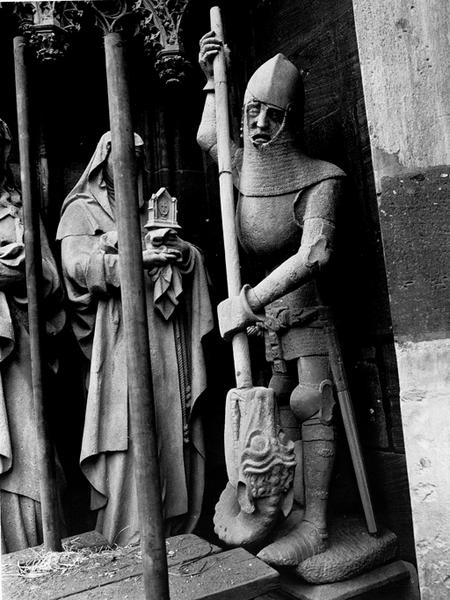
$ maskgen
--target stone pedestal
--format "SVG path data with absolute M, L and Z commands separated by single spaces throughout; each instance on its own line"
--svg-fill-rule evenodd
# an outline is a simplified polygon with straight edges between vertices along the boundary
M 363 573 L 368 572 L 395 559 L 397 552 L 397 539 L 395 534 L 379 525 L 377 537 L 370 535 L 363 519 L 357 516 L 340 516 L 331 521 L 329 528 L 329 548 L 324 552 L 311 557 L 299 564 L 295 571 L 297 576 L 309 583 L 317 585 L 332 583 L 353 578 Z
M 416 570 L 411 564 L 401 561 L 396 561 L 349 580 L 323 585 L 313 585 L 301 582 L 292 575 L 282 577 L 281 584 L 281 591 L 286 595 L 283 597 L 300 600 L 420 600 Z

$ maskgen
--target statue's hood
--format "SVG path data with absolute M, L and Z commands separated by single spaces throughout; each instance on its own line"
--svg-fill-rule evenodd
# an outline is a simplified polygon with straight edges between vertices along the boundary
M 85 170 L 76 184 L 64 200 L 61 211 L 61 217 L 69 205 L 77 198 L 84 195 L 93 196 L 107 213 L 111 215 L 111 210 L 106 192 L 106 187 L 103 182 L 103 168 L 108 158 L 111 151 L 111 134 L 108 130 L 100 139 L 93 155 Z M 141 147 L 145 144 L 142 139 L 138 134 L 134 133 L 134 141 L 135 147 Z

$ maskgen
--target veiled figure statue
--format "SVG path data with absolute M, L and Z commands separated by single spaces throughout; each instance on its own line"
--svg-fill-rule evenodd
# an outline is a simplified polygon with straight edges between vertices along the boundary
M 91 509 L 97 511 L 96 528 L 111 542 L 125 545 L 139 540 L 136 487 L 131 448 L 133 434 L 128 405 L 126 360 L 120 291 L 119 255 L 110 135 L 106 133 L 100 140 L 92 158 L 82 176 L 64 202 L 57 236 L 61 243 L 63 272 L 70 304 L 73 329 L 89 366 L 87 381 L 87 403 L 80 461 L 82 470 L 91 484 Z M 204 464 L 201 423 L 196 403 L 207 387 L 202 338 L 214 327 L 206 274 L 201 253 L 197 248 L 178 237 L 176 228 L 146 229 L 147 211 L 142 198 L 142 217 L 143 261 L 145 271 L 147 310 L 163 504 L 167 535 L 192 530 L 200 514 L 203 490 Z M 136 155 L 141 176 L 143 171 L 143 141 L 135 134 Z
M 264 331 L 267 360 L 272 364 L 272 378 L 268 386 L 274 390 L 280 407 L 281 426 L 295 444 L 297 465 L 294 481 L 294 509 L 280 527 L 281 510 L 267 526 L 267 535 L 258 556 L 272 565 L 293 566 L 327 549 L 327 501 L 335 451 L 333 416 L 334 399 L 326 336 L 321 321 L 320 285 L 326 278 L 326 267 L 333 252 L 336 216 L 342 194 L 344 173 L 335 165 L 308 157 L 302 150 L 302 129 L 304 96 L 302 79 L 296 67 L 280 53 L 261 66 L 249 80 L 244 98 L 242 126 L 243 150 L 233 143 L 232 148 L 235 184 L 239 191 L 236 219 L 239 240 L 244 250 L 265 266 L 266 277 L 254 287 L 244 286 L 240 295 L 226 300 L 219 306 L 219 323 L 222 334 L 226 339 L 250 326 Z M 208 32 L 200 42 L 200 64 L 207 78 L 205 107 L 198 134 L 200 146 L 217 160 L 214 88 L 212 61 L 222 45 L 213 32 Z M 229 544 L 239 544 L 239 536 L 231 535 L 222 506 L 220 519 L 216 519 L 216 533 Z M 230 505 L 228 522 L 234 522 L 236 508 Z M 260 493 L 270 495 L 272 489 L 269 485 Z
M 8 163 L 11 146 L 11 135 L 6 123 L 0 119 L 0 490 L 1 512 L 1 541 L 2 553 L 15 551 L 42 543 L 42 528 L 39 483 L 40 479 L 38 451 L 36 441 L 36 428 L 31 377 L 31 362 L 25 277 L 25 253 L 21 195 L 14 183 L 12 173 Z M 63 328 L 65 317 L 62 308 L 63 292 L 55 262 L 49 247 L 45 233 L 41 226 L 41 240 L 45 321 L 47 337 L 52 338 Z

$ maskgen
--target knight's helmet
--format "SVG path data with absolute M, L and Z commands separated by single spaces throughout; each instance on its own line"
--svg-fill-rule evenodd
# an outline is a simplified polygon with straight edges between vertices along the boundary
M 300 72 L 283 54 L 277 54 L 258 68 L 250 79 L 244 97 L 243 124 L 243 154 L 239 185 L 239 190 L 244 195 L 258 197 L 290 193 L 301 188 L 304 176 L 299 168 L 301 159 L 300 136 L 302 129 L 304 98 L 303 84 Z M 258 101 L 284 111 L 284 116 L 278 130 L 269 141 L 255 145 L 252 141 L 248 125 L 247 107 L 251 101 Z
M 250 79 L 244 97 L 244 120 L 246 125 L 245 108 L 249 102 L 256 100 L 273 107 L 285 111 L 285 116 L 276 137 L 282 136 L 282 131 L 286 126 L 288 113 L 294 113 L 296 118 L 295 129 L 300 130 L 304 101 L 304 91 L 302 78 L 300 73 L 293 63 L 286 58 L 283 54 L 279 53 L 267 61 L 257 69 Z

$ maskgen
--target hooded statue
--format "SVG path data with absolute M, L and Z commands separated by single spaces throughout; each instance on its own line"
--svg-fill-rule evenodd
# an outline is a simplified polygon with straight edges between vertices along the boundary
M 78 182 L 64 202 L 57 237 L 61 242 L 63 271 L 72 312 L 72 326 L 88 365 L 86 413 L 80 460 L 81 468 L 91 485 L 91 509 L 97 511 L 96 527 L 109 541 L 124 545 L 137 541 L 139 537 L 136 486 L 129 441 L 133 436 L 128 406 L 126 361 L 121 302 L 114 192 L 110 155 L 110 134 L 106 133 L 100 140 L 89 164 Z M 196 403 L 206 388 L 206 378 L 202 339 L 212 329 L 212 316 L 206 274 L 201 253 L 197 248 L 176 238 L 184 245 L 183 259 L 170 269 L 151 269 L 146 279 L 147 311 L 164 513 L 167 533 L 191 531 L 199 516 L 202 501 L 204 468 L 201 424 Z M 143 149 L 142 139 L 135 134 L 136 154 Z M 144 227 L 147 210 L 142 210 L 143 240 L 146 233 Z M 166 280 L 176 273 L 173 284 Z
M 15 551 L 42 543 L 42 526 L 40 505 L 39 462 L 35 438 L 36 428 L 31 376 L 31 363 L 25 279 L 25 255 L 23 233 L 22 203 L 19 190 L 15 187 L 8 161 L 11 145 L 11 137 L 7 124 L 0 120 L 0 493 L 1 515 L 1 541 L 2 553 Z M 54 337 L 63 327 L 65 318 L 62 309 L 63 293 L 54 259 L 49 248 L 45 232 L 41 226 L 41 240 L 46 330 L 48 338 Z
M 245 284 L 239 296 L 227 299 L 218 306 L 220 330 L 225 339 L 250 326 L 248 332 L 264 332 L 267 360 L 272 364 L 272 378 L 269 384 L 277 398 L 282 428 L 295 445 L 297 464 L 294 480 L 294 508 L 280 528 L 280 513 L 273 510 L 264 541 L 258 540 L 260 558 L 275 566 L 293 566 L 327 549 L 327 500 L 335 450 L 334 432 L 332 416 L 334 401 L 326 339 L 319 315 L 318 283 L 326 277 L 326 266 L 333 251 L 336 212 L 342 195 L 344 172 L 335 165 L 308 157 L 301 148 L 304 95 L 302 79 L 296 67 L 283 54 L 278 54 L 261 66 L 250 79 L 245 93 L 242 120 L 243 150 L 232 143 L 234 182 L 239 191 L 236 219 L 239 240 L 244 250 L 265 266 L 267 276 L 253 288 Z M 213 31 L 200 41 L 200 64 L 207 77 L 205 106 L 198 134 L 198 140 L 202 148 L 216 158 L 215 111 L 212 60 L 221 47 Z M 216 532 L 226 543 L 235 543 L 225 527 L 216 527 Z

